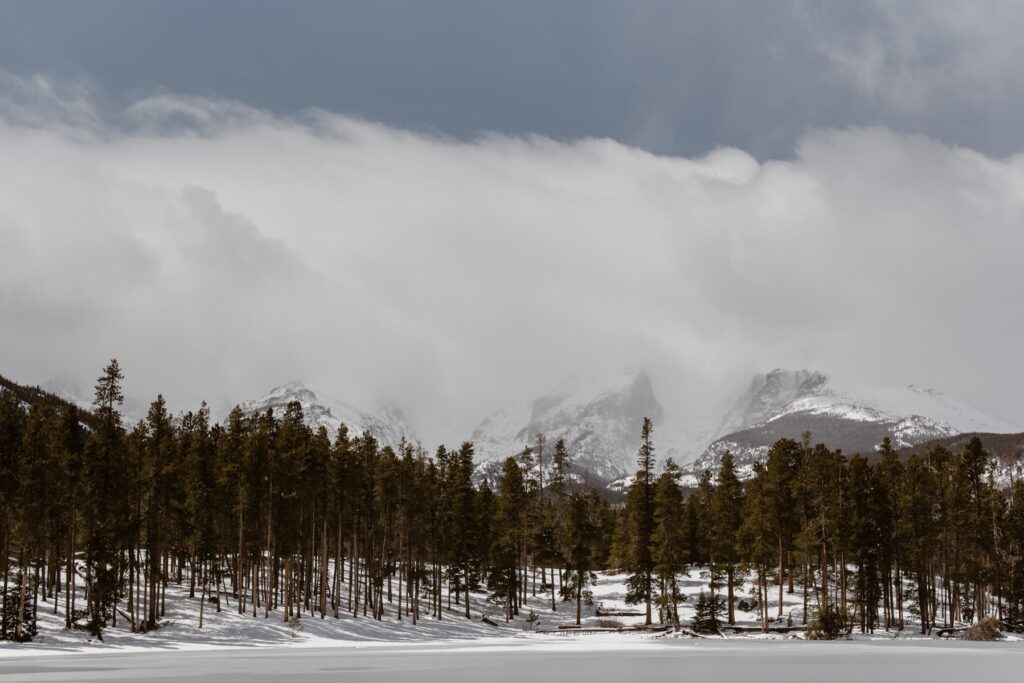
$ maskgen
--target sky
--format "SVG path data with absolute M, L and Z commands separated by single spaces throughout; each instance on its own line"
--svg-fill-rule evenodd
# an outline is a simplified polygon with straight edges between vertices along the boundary
M 204 399 L 219 409 L 297 377 L 359 405 L 381 396 L 399 404 L 427 443 L 463 439 L 481 418 L 509 401 L 536 395 L 570 376 L 646 369 L 668 413 L 709 417 L 755 373 L 778 367 L 815 368 L 872 384 L 933 386 L 1006 420 L 1022 423 L 1024 200 L 1024 6 L 1019 3 L 477 2 L 14 2 L 0 3 L 0 374 L 33 384 L 58 379 L 86 393 L 109 357 L 120 358 L 129 396 L 143 403 L 160 391 L 180 410 Z

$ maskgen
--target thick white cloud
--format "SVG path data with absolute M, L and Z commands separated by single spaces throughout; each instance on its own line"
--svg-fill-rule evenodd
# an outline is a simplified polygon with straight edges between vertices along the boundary
M 878 383 L 931 385 L 1013 421 L 1022 422 L 1024 307 L 1020 306 L 1024 224 L 1024 156 L 1000 159 L 879 128 L 816 131 L 805 135 L 791 160 L 760 163 L 742 150 L 721 149 L 699 159 L 661 157 L 605 139 L 561 143 L 542 138 L 486 137 L 469 143 L 426 136 L 320 112 L 285 120 L 233 103 L 162 96 L 136 103 L 110 124 L 88 106 L 88 97 L 54 95 L 37 109 L 63 104 L 57 115 L 28 117 L 0 104 L 0 372 L 27 382 L 65 376 L 87 387 L 108 358 L 117 355 L 127 372 L 127 390 L 141 400 L 163 391 L 177 408 L 249 398 L 295 376 L 357 402 L 384 395 L 405 408 L 428 442 L 460 438 L 481 417 L 506 401 L 541 390 L 572 373 L 646 367 L 666 407 L 677 414 L 705 414 L 753 373 L 777 366 L 815 367 Z

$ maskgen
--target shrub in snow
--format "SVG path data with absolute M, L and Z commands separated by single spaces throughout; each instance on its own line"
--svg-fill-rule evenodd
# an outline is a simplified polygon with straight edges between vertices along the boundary
M 807 627 L 806 631 L 808 639 L 815 640 L 833 640 L 848 637 L 852 631 L 854 620 L 851 615 L 832 603 L 827 603 L 817 610 Z
M 597 619 L 597 626 L 601 628 L 616 628 L 616 629 L 624 627 L 624 623 L 620 621 L 612 619 L 603 619 Z
M 1000 630 L 1000 623 L 995 617 L 989 617 L 972 626 L 964 631 L 960 636 L 960 640 L 979 641 L 991 641 L 1000 640 L 1004 637 Z
M 539 621 L 539 616 L 536 612 L 531 609 L 525 621 L 523 626 L 523 630 L 531 631 L 534 630 Z

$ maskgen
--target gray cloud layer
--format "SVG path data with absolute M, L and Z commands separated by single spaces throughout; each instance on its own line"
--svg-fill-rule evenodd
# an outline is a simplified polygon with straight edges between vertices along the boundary
M 33 92 L 31 118 L 0 97 L 0 372 L 34 383 L 64 376 L 88 387 L 107 358 L 117 355 L 128 373 L 127 391 L 143 400 L 162 390 L 177 408 L 249 398 L 296 376 L 357 402 L 390 396 L 408 411 L 428 442 L 459 438 L 484 414 L 510 399 L 541 390 L 571 374 L 635 368 L 650 370 L 658 395 L 675 414 L 705 414 L 752 373 L 777 366 L 816 367 L 881 384 L 930 384 L 1012 421 L 1022 422 L 1024 308 L 1020 304 L 1024 224 L 1024 155 L 1000 159 L 880 127 L 813 131 L 801 138 L 791 160 L 760 162 L 742 149 L 724 148 L 696 158 L 658 156 L 605 138 L 562 143 L 541 137 L 487 136 L 472 143 L 415 133 L 318 111 L 286 119 L 230 102 L 164 95 L 135 102 L 110 126 L 81 93 L 7 75 L 7 92 Z
M 462 0 L 363 2 L 244 0 L 108 0 L 88 3 L 11 0 L 0 5 L 0 65 L 17 74 L 49 73 L 89 79 L 103 91 L 107 117 L 116 117 L 125 104 L 162 91 L 239 100 L 283 116 L 314 106 L 393 125 L 472 139 L 486 130 L 515 135 L 538 133 L 556 139 L 609 137 L 659 153 L 692 156 L 720 146 L 736 146 L 761 159 L 787 157 L 808 130 L 879 124 L 1002 157 L 1024 148 L 1024 68 L 1024 4 L 1010 0 L 931 0 L 891 2 L 856 0 L 753 2 L 746 0 L 496 0 L 477 2 Z

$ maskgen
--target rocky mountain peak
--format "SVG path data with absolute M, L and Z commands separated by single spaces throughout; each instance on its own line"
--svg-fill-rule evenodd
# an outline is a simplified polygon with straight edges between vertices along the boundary
M 550 445 L 560 438 L 565 440 L 577 472 L 586 472 L 595 478 L 612 480 L 632 471 L 643 418 L 649 417 L 658 422 L 664 413 L 654 394 L 652 382 L 645 371 L 596 379 L 576 377 L 531 401 L 512 404 L 484 419 L 473 435 L 480 461 L 498 461 L 521 452 L 524 447 L 534 441 L 536 434 L 544 433 Z
M 376 402 L 370 410 L 358 408 L 311 387 L 299 380 L 292 380 L 272 389 L 262 397 L 239 404 L 240 408 L 247 413 L 263 412 L 270 408 L 277 414 L 283 413 L 289 403 L 297 401 L 302 407 L 306 422 L 315 429 L 324 426 L 333 440 L 341 424 L 345 424 L 351 434 L 357 435 L 369 430 L 383 445 L 397 447 L 403 439 L 415 442 L 415 435 L 398 408 L 388 403 Z

